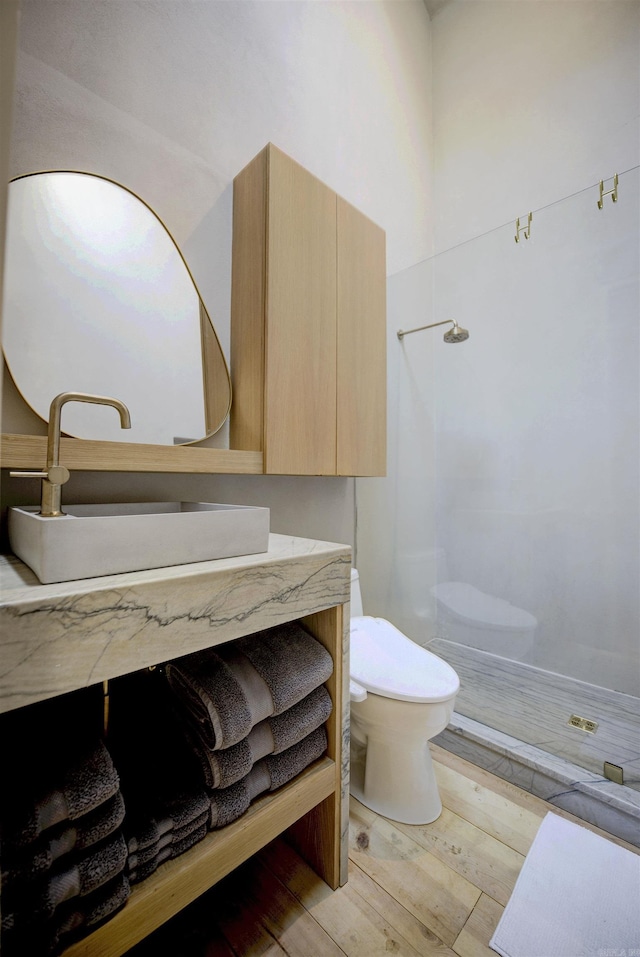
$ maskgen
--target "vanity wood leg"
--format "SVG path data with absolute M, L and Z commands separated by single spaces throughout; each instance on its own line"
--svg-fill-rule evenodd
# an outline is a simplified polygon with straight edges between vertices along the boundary
M 328 745 L 327 756 L 335 762 L 335 791 L 287 830 L 287 839 L 331 888 L 335 889 L 341 884 L 341 872 L 346 873 L 346 868 L 341 868 L 341 858 L 346 852 L 341 840 L 342 802 L 348 799 L 347 791 L 348 783 L 342 780 L 343 756 L 343 658 L 342 654 L 343 606 L 337 606 L 301 619 L 302 623 L 330 653 L 334 661 L 333 675 L 326 684 L 333 702 L 332 715 L 327 723 Z

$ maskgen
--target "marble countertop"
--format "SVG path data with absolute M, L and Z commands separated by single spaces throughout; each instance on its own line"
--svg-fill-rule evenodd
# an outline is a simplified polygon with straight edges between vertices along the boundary
M 6 711 L 153 665 L 348 601 L 350 586 L 351 549 L 347 545 L 272 534 L 265 553 L 47 585 L 40 584 L 32 571 L 13 555 L 0 556 L 0 711 Z

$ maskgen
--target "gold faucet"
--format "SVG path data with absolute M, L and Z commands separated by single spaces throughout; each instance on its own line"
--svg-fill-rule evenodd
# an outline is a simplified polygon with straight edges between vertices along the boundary
M 41 471 L 30 471 L 10 472 L 10 477 L 35 477 L 42 478 L 42 490 L 40 515 L 47 517 L 57 517 L 65 514 L 61 509 L 61 488 L 70 478 L 70 471 L 59 463 L 61 428 L 61 412 L 63 404 L 73 401 L 112 406 L 120 413 L 121 428 L 132 428 L 129 411 L 124 403 L 117 399 L 105 396 L 73 392 L 65 392 L 58 395 L 52 400 L 49 413 L 46 467 Z

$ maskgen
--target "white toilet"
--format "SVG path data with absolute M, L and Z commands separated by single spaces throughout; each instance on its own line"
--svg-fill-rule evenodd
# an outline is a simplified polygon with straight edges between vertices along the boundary
M 427 741 L 445 729 L 451 718 L 460 682 L 457 674 L 445 661 L 415 643 L 386 620 L 363 615 L 358 573 L 352 569 L 351 592 L 351 655 L 350 659 L 351 723 L 351 793 L 368 808 L 395 821 L 410 824 L 429 824 L 440 815 L 442 808 Z
M 436 601 L 437 623 L 437 633 L 439 637 L 453 641 L 497 655 L 517 660 L 525 659 L 533 645 L 538 623 L 533 615 L 503 599 L 485 593 L 469 583 L 454 581 L 442 581 L 430 590 Z

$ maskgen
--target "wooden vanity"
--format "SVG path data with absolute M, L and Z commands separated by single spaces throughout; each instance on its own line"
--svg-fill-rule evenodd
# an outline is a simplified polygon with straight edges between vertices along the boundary
M 289 840 L 333 889 L 346 882 L 348 809 L 348 755 L 345 751 L 345 709 L 348 705 L 348 663 L 343 639 L 349 601 L 351 552 L 349 546 L 271 534 L 267 553 L 51 585 L 41 585 L 30 570 L 14 556 L 0 556 L 0 626 L 3 666 L 0 681 L 0 711 L 4 712 L 93 685 L 292 620 L 299 620 L 332 654 L 335 666 L 328 687 L 335 707 L 327 725 L 328 753 L 282 789 L 257 799 L 242 817 L 222 830 L 209 832 L 205 839 L 185 854 L 162 865 L 150 878 L 134 886 L 127 904 L 99 929 L 66 949 L 64 957 L 115 957 L 125 952 L 285 830 Z

